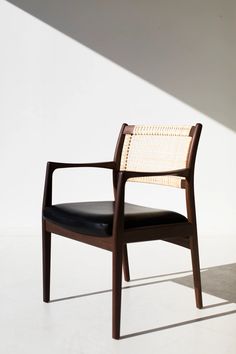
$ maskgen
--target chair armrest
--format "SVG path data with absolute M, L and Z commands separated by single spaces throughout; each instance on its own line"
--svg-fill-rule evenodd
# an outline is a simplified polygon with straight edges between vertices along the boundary
M 57 169 L 65 168 L 69 168 L 92 167 L 99 168 L 114 169 L 115 167 L 115 162 L 113 161 L 104 162 L 84 163 L 71 163 L 53 162 L 49 161 L 47 164 L 47 165 L 51 171 L 53 171 Z
M 188 177 L 190 172 L 189 168 L 184 168 L 186 169 L 181 169 L 165 171 L 151 172 L 147 172 L 129 171 L 122 171 L 123 177 L 126 182 L 129 178 L 147 177 L 156 176 L 154 177 L 163 176 L 171 176 Z
M 105 162 L 85 163 L 70 163 L 52 162 L 48 162 L 47 165 L 45 180 L 44 189 L 43 204 L 43 208 L 52 204 L 52 179 L 53 173 L 56 169 L 67 168 L 80 168 L 85 167 L 102 168 L 114 170 L 116 166 L 114 161 L 108 161 L 110 162 Z

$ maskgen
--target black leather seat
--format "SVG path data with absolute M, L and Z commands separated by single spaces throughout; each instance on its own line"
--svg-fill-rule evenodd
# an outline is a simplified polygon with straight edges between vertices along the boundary
M 112 232 L 113 220 L 114 202 L 110 201 L 103 201 L 99 202 L 89 202 L 73 203 L 59 204 L 44 208 L 43 217 L 48 220 L 56 224 L 76 232 L 89 235 L 100 236 L 111 236 Z M 125 203 L 125 229 L 163 224 L 187 222 L 186 217 L 178 213 L 172 211 L 156 209 L 127 203 Z

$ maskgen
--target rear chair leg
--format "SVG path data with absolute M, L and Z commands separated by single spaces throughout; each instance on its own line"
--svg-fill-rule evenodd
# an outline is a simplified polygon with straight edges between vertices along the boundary
M 42 228 L 42 245 L 43 265 L 43 301 L 45 302 L 49 302 L 50 300 L 50 278 L 51 258 L 51 233 L 46 231 L 45 224 L 43 221 Z
M 124 277 L 125 281 L 130 281 L 130 273 L 129 268 L 128 253 L 127 246 L 126 243 L 123 247 L 123 260 L 122 258 L 123 263 L 123 267 Z
M 120 338 L 120 329 L 121 307 L 121 296 L 122 274 L 122 249 L 120 246 L 120 249 L 113 250 L 113 281 L 112 288 L 112 336 L 115 340 Z
M 197 308 L 201 309 L 203 306 L 202 297 L 201 278 L 200 269 L 199 256 L 198 247 L 197 234 L 195 235 L 193 235 L 190 240 L 191 256 L 192 260 L 193 276 L 195 293 L 196 303 Z

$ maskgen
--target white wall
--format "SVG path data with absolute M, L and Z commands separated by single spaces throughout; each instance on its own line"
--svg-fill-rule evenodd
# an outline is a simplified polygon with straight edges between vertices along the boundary
M 0 0 L 0 41 L 1 45 L 0 66 L 0 112 L 1 126 L 0 135 L 1 172 L 0 235 L 40 235 L 40 214 L 45 166 L 47 160 L 66 161 L 96 161 L 112 159 L 116 139 L 122 122 L 152 124 L 166 123 L 187 124 L 202 122 L 204 127 L 197 160 L 196 179 L 196 194 L 200 235 L 221 235 L 228 238 L 235 233 L 234 221 L 236 213 L 235 201 L 236 193 L 235 183 L 236 177 L 235 155 L 236 147 L 235 131 L 216 121 L 210 116 L 195 109 L 102 56 L 9 3 L 4 0 Z M 68 200 L 110 198 L 112 194 L 109 172 L 84 170 L 57 172 L 55 181 L 56 201 Z M 179 206 L 178 201 L 183 195 L 183 191 L 153 186 L 129 185 L 127 198 L 132 201 L 159 207 L 173 207 L 177 210 L 184 211 L 184 202 Z M 221 77 L 224 77 L 224 86 L 230 79 L 227 68 L 228 58 L 221 57 L 222 67 Z M 220 39 L 217 43 L 219 50 L 225 46 Z M 91 186 L 84 182 L 88 178 Z M 95 183 L 101 187 L 96 191 Z

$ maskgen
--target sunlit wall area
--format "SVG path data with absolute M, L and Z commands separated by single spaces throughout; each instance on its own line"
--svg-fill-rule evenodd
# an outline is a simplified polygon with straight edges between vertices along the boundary
M 236 149 L 235 130 L 221 120 L 217 120 L 192 106 L 184 100 L 172 95 L 156 85 L 93 50 L 6 1 L 0 0 L 0 41 L 1 45 L 0 68 L 1 73 L 0 88 L 1 103 L 0 107 L 1 127 L 0 133 L 1 179 L 1 195 L 0 212 L 2 216 L 0 227 L 0 235 L 40 235 L 41 204 L 46 161 L 103 161 L 112 159 L 115 145 L 121 124 L 125 122 L 132 124 L 194 124 L 200 121 L 203 125 L 203 131 L 197 158 L 196 173 L 196 199 L 200 237 L 218 235 L 229 237 L 235 234 L 234 221 L 236 213 L 235 201 L 236 193 L 235 183 L 236 177 L 235 153 Z M 55 201 L 112 198 L 111 177 L 109 172 L 84 170 L 78 171 L 57 172 L 55 176 Z M 183 191 L 153 186 L 136 185 L 128 185 L 127 199 L 141 204 L 174 209 L 184 213 Z

